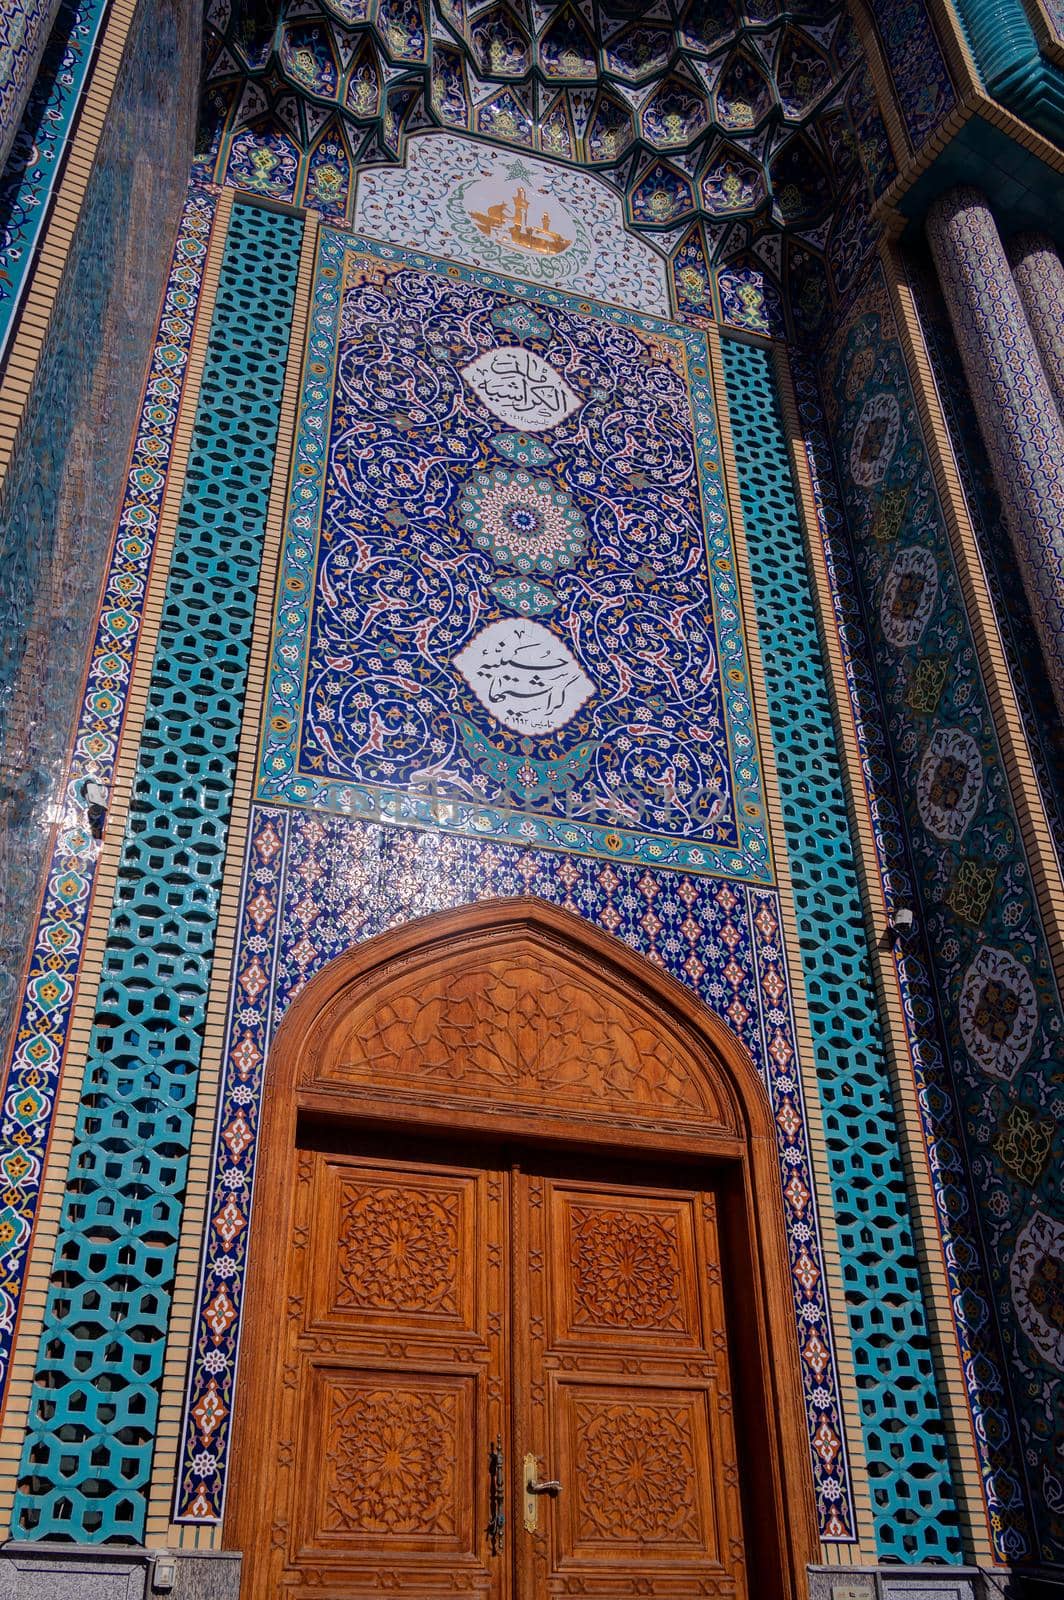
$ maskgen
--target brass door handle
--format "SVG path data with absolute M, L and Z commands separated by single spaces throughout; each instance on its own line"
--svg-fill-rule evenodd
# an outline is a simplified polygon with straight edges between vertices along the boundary
M 523 1465 L 524 1493 L 524 1524 L 526 1531 L 535 1532 L 538 1525 L 538 1497 L 542 1495 L 556 1496 L 562 1491 L 562 1483 L 557 1480 L 542 1480 L 537 1477 L 538 1458 L 530 1453 L 525 1456 Z

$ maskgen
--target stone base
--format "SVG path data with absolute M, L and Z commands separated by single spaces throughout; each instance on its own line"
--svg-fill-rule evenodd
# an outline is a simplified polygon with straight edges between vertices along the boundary
M 813 1566 L 809 1568 L 809 1600 L 1064 1600 L 1064 1574 L 1037 1569 L 980 1568 L 939 1565 L 904 1566 L 900 1563 L 873 1567 Z
M 0 1600 L 239 1600 L 241 1557 L 237 1552 L 176 1552 L 117 1547 L 91 1547 L 43 1542 L 39 1543 L 10 1543 L 0 1548 Z
M 239 1600 L 241 1556 L 235 1552 L 145 1550 L 141 1548 L 97 1547 L 42 1543 L 10 1543 L 0 1549 L 0 1600 Z M 1033 1569 L 1019 1571 L 938 1565 L 910 1567 L 892 1564 L 875 1567 L 809 1567 L 809 1600 L 1064 1600 L 1064 1573 Z

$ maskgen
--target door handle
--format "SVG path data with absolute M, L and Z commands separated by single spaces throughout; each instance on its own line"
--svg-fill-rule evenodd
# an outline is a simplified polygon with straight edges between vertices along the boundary
M 534 1454 L 530 1453 L 525 1456 L 523 1465 L 524 1491 L 524 1524 L 527 1531 L 534 1532 L 538 1525 L 538 1497 L 542 1495 L 556 1496 L 562 1491 L 562 1483 L 557 1480 L 540 1480 L 537 1475 L 538 1459 Z
M 487 1530 L 491 1554 L 496 1556 L 502 1552 L 505 1526 L 504 1462 L 501 1436 L 492 1443 L 489 1452 L 489 1520 Z

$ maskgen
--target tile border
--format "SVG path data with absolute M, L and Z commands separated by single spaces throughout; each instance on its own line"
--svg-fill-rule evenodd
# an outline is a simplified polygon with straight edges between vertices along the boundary
M 10 1311 L 0 1324 L 0 1395 L 7 1405 L 0 1441 L 0 1458 L 9 1469 L 0 1498 L 0 1516 L 10 1509 L 54 1247 L 118 863 L 166 578 L 231 198 L 191 192 L 183 211 L 140 411 L 141 427 L 131 453 L 126 492 L 118 514 L 81 714 L 63 792 L 67 800 L 65 821 L 57 830 L 43 898 L 33 937 L 22 1005 L 4 1079 L 1 1165 L 11 1182 L 10 1156 L 33 1148 L 21 1230 L 5 1256 Z M 107 823 L 99 846 L 85 825 L 80 786 L 90 773 L 107 791 Z M 34 1116 L 19 1113 L 20 1084 L 34 1090 Z M 174 295 L 181 297 L 180 317 L 175 316 Z

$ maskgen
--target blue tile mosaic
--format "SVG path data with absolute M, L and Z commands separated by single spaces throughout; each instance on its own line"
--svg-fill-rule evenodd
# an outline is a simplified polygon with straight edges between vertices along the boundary
M 935 1199 L 957 1342 L 962 1363 L 993 1549 L 1001 1561 L 1029 1560 L 1033 1549 L 1030 1499 L 1006 1375 L 1006 1360 L 995 1315 L 964 1142 L 965 1132 L 949 1065 L 934 974 L 925 941 L 917 934 L 895 944 L 893 958 Z M 816 371 L 811 363 L 791 359 L 839 641 L 878 863 L 889 913 L 913 906 L 919 898 L 854 564 L 840 503 Z
M 928 1082 L 925 1105 L 933 1115 L 947 1093 L 963 1129 L 976 1213 L 966 1238 L 982 1241 L 990 1302 L 967 1298 L 971 1330 L 998 1319 L 1036 1542 L 1028 1555 L 1051 1562 L 1064 1558 L 1064 1481 L 1061 1476 L 1064 1358 L 1052 1284 L 1064 1279 L 1064 1221 L 1057 1178 L 1064 1102 L 1064 1020 L 984 685 L 883 276 L 874 271 L 829 349 L 825 406 L 847 521 L 854 537 L 855 568 L 904 808 L 904 821 L 946 1037 L 949 1077 L 939 1088 Z M 1009 1439 L 1008 1409 L 986 1402 L 997 1374 L 981 1357 L 978 1338 L 966 1330 L 973 1412 L 992 1446 Z M 1026 1515 L 1018 1482 L 994 1471 L 992 1525 L 1000 1547 L 1012 1554 L 1025 1540 Z M 932 1166 L 941 1204 L 960 1225 L 956 1183 Z M 947 1249 L 965 1268 L 970 1248 L 947 1237 Z M 953 1275 L 958 1300 L 964 1278 Z M 989 1425 L 977 1414 L 986 1405 Z
M 320 242 L 309 349 L 277 612 L 259 798 L 454 827 L 457 831 L 766 881 L 772 869 L 704 334 L 519 284 L 325 231 Z M 552 457 L 522 469 L 498 442 L 500 426 L 529 433 Z M 515 335 L 511 315 L 536 313 Z
M 917 1266 L 906 1159 L 888 1074 L 880 1014 L 873 986 L 858 872 L 800 519 L 770 351 L 726 338 L 722 348 L 736 454 L 743 465 L 741 490 L 779 777 L 781 810 L 788 852 L 818 1085 L 877 1544 L 885 1559 L 955 1561 L 961 1557 L 953 1483 L 920 1270 Z

